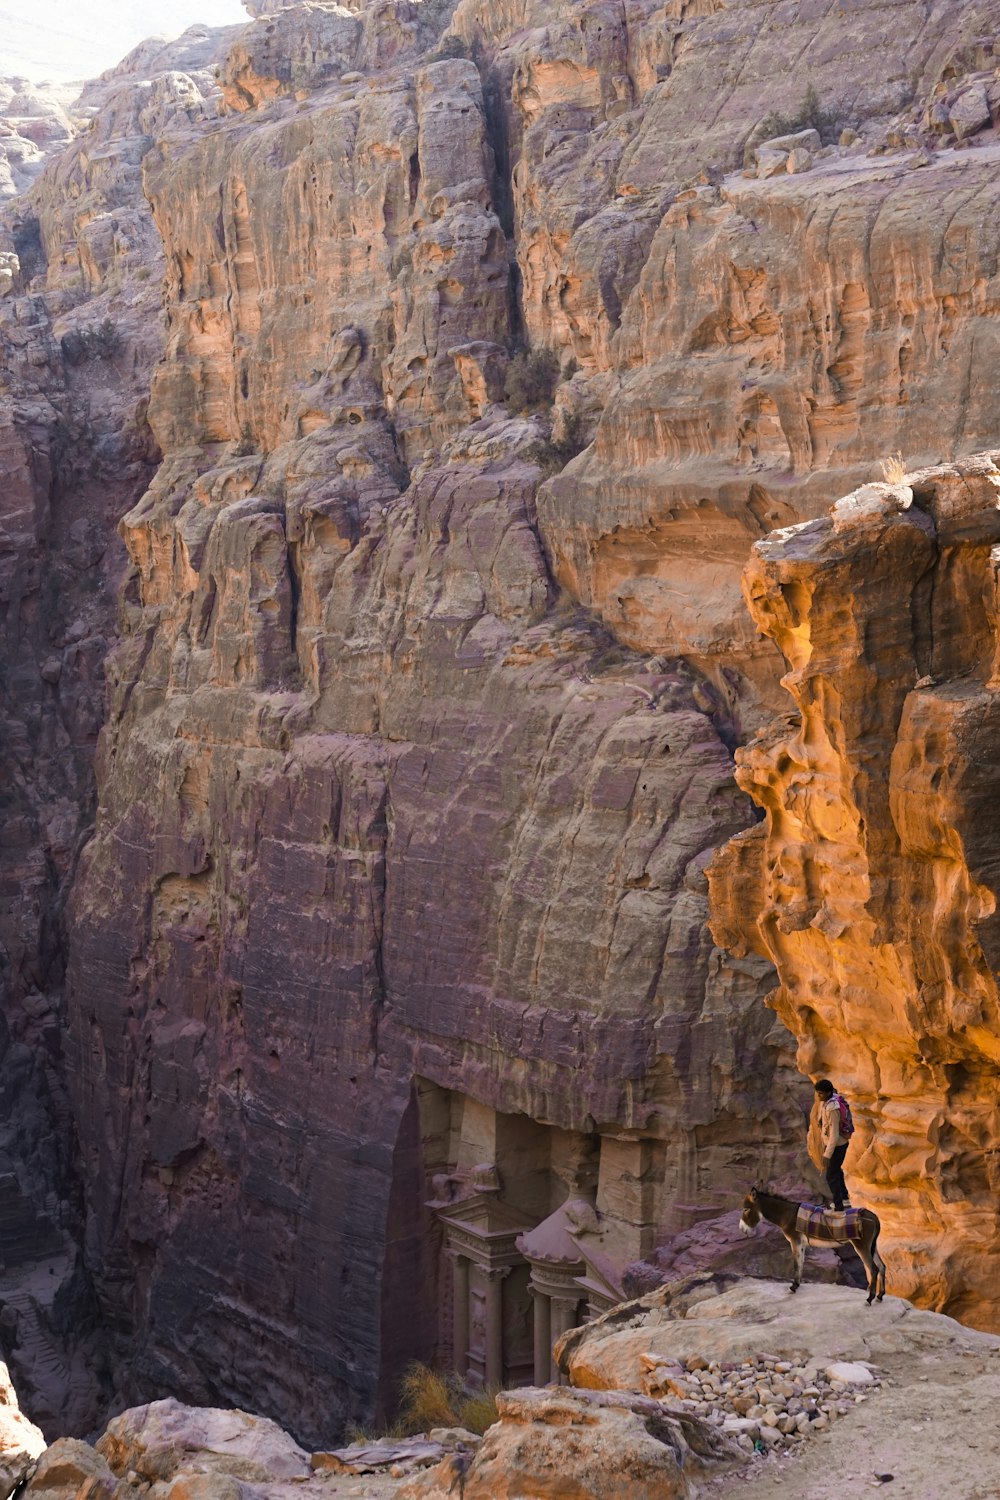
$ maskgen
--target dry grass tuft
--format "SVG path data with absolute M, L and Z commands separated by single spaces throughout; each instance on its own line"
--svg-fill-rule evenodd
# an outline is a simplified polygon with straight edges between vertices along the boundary
M 408 1435 L 426 1432 L 435 1427 L 451 1427 L 459 1424 L 457 1408 L 462 1396 L 462 1388 L 455 1376 L 446 1376 L 420 1363 L 414 1363 L 407 1368 L 401 1384 L 399 1421 Z
M 419 1363 L 413 1363 L 406 1371 L 401 1384 L 398 1426 L 406 1436 L 430 1431 L 434 1427 L 463 1427 L 475 1433 L 482 1433 L 499 1419 L 495 1401 L 499 1390 L 491 1386 L 471 1393 L 454 1373 L 445 1375 Z
M 409 1435 L 403 1431 L 401 1422 L 397 1421 L 389 1425 L 378 1428 L 370 1428 L 358 1423 L 349 1423 L 346 1428 L 344 1439 L 345 1443 L 349 1445 L 359 1444 L 370 1445 L 387 1440 L 399 1440 Z
M 465 1397 L 461 1402 L 458 1409 L 459 1420 L 458 1425 L 474 1433 L 481 1434 L 499 1420 L 496 1400 L 500 1387 L 488 1386 L 479 1391 Z
M 398 1415 L 391 1425 L 379 1430 L 367 1429 L 357 1423 L 348 1429 L 348 1441 L 369 1443 L 387 1438 L 398 1439 L 428 1432 L 436 1427 L 461 1427 L 480 1435 L 498 1420 L 496 1400 L 500 1388 L 490 1387 L 470 1392 L 455 1373 L 443 1374 L 421 1363 L 413 1363 L 407 1368 L 401 1383 Z
M 907 471 L 901 452 L 897 452 L 882 460 L 881 465 L 883 476 L 886 482 L 892 484 L 899 484 L 905 479 Z

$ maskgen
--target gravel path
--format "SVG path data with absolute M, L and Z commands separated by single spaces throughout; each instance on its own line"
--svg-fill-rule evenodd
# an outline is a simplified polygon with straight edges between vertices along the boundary
M 1000 1408 L 1000 1355 L 955 1349 L 954 1354 L 917 1354 L 907 1360 L 886 1360 L 882 1391 L 856 1407 L 827 1432 L 817 1433 L 785 1455 L 758 1459 L 738 1474 L 718 1480 L 704 1492 L 715 1500 L 772 1500 L 777 1493 L 786 1500 L 846 1500 L 861 1493 L 878 1490 L 895 1500 L 997 1500 L 1000 1495 L 1000 1436 L 997 1431 Z M 890 1474 L 893 1479 L 881 1482 L 876 1476 Z

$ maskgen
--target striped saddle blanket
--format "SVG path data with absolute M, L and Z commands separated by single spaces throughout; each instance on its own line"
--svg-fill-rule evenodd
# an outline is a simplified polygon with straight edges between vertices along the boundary
M 861 1220 L 861 1208 L 850 1208 L 841 1211 L 827 1210 L 817 1205 L 802 1202 L 798 1209 L 795 1226 L 796 1232 L 814 1242 L 825 1243 L 845 1243 L 859 1241 L 863 1235 L 863 1226 Z

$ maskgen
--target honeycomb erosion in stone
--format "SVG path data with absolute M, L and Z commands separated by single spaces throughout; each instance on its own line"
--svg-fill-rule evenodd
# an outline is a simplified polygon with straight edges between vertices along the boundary
M 906 1292 L 984 1326 L 996 1327 L 997 1014 L 991 919 L 994 465 L 998 441 L 999 68 L 992 4 L 659 5 L 652 0 L 307 0 L 234 27 L 146 43 L 80 96 L 75 135 L 4 208 L 0 246 L 3 806 L 0 1175 L 7 1351 L 24 1402 L 48 1430 L 87 1431 L 110 1397 L 252 1405 L 315 1445 L 389 1404 L 408 1358 L 453 1358 L 476 1378 L 542 1378 L 538 1343 L 621 1295 L 626 1270 L 731 1209 L 754 1176 L 803 1178 L 807 1070 L 832 1071 L 859 1101 L 855 1177 L 878 1210 Z M 914 472 L 905 484 L 867 488 L 896 451 Z
M 997 708 L 997 573 L 1000 560 L 1000 474 L 994 454 L 912 474 L 903 485 L 871 484 L 837 502 L 831 516 L 758 542 L 744 578 L 748 604 L 758 624 L 780 647 L 789 668 L 782 681 L 798 712 L 769 726 L 737 755 L 737 779 L 765 811 L 766 819 L 721 850 L 711 871 L 715 938 L 735 954 L 754 948 L 775 962 L 781 984 L 771 1002 L 798 1039 L 800 1067 L 814 1076 L 833 1074 L 854 1102 L 860 1138 L 852 1150 L 852 1183 L 886 1226 L 897 1291 L 994 1329 L 1000 1326 L 998 1105 L 995 1086 L 1000 1048 L 994 752 Z

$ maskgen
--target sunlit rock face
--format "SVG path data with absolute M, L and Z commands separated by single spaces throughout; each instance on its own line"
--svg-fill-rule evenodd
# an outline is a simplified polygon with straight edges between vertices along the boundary
M 721 691 L 734 668 L 750 678 L 763 696 L 774 666 L 741 605 L 739 574 L 751 543 L 769 529 L 823 513 L 837 495 L 878 474 L 876 457 L 901 450 L 918 461 L 935 461 L 994 441 L 997 417 L 989 383 L 967 378 L 981 348 L 990 369 L 1000 356 L 990 287 L 996 244 L 980 237 L 981 212 L 996 223 L 996 161 L 970 161 L 960 225 L 942 215 L 955 172 L 943 159 L 918 172 L 880 158 L 828 158 L 803 176 L 700 187 L 680 196 L 661 220 L 614 342 L 620 374 L 600 417 L 593 444 L 546 487 L 539 509 L 558 575 L 626 641 L 641 650 L 667 638 L 712 670 Z
M 838 495 L 879 472 L 872 461 L 901 448 L 913 461 L 934 462 L 990 444 L 997 433 L 988 382 L 968 382 L 971 360 L 997 361 L 993 295 L 997 182 L 992 130 L 973 149 L 939 151 L 917 170 L 919 104 L 934 99 L 937 113 L 971 73 L 982 68 L 998 102 L 991 43 L 976 44 L 988 11 L 938 11 L 930 23 L 922 6 L 871 6 L 790 13 L 770 5 L 728 6 L 694 18 L 651 3 L 556 8 L 543 4 L 487 5 L 461 0 L 451 27 L 484 60 L 504 105 L 524 321 L 531 340 L 557 350 L 568 378 L 557 396 L 557 435 L 585 450 L 541 489 L 538 518 L 556 578 L 636 650 L 656 651 L 667 641 L 697 662 L 741 725 L 749 725 L 776 678 L 774 653 L 755 636 L 741 603 L 739 576 L 751 543 L 774 527 L 821 514 Z M 819 99 L 825 142 L 837 141 L 841 124 L 861 133 L 853 145 L 824 145 L 806 173 L 743 174 L 748 144 L 798 115 L 809 86 Z M 888 55 L 881 41 L 888 25 L 895 41 Z M 887 141 L 910 149 L 881 154 Z
M 69 89 L 50 84 L 37 87 L 24 78 L 0 78 L 0 200 L 15 196 L 26 188 L 39 174 L 47 158 L 64 147 L 73 136 L 73 127 L 66 111 Z
M 835 1079 L 852 1101 L 859 1132 L 845 1165 L 853 1198 L 877 1209 L 894 1290 L 989 1329 L 1000 1328 L 1000 1244 L 997 1209 L 1000 1115 L 995 1086 L 1000 1047 L 998 992 L 996 780 L 997 686 L 997 547 L 1000 542 L 1000 474 L 994 453 L 911 474 L 898 484 L 870 484 L 839 501 L 828 518 L 776 533 L 756 546 L 744 579 L 753 619 L 778 645 L 789 668 L 782 681 L 795 707 L 737 754 L 737 779 L 766 813 L 765 822 L 729 843 L 710 869 L 714 936 L 729 951 L 766 953 L 777 966 L 780 984 L 770 1002 L 797 1038 L 801 1071 Z

